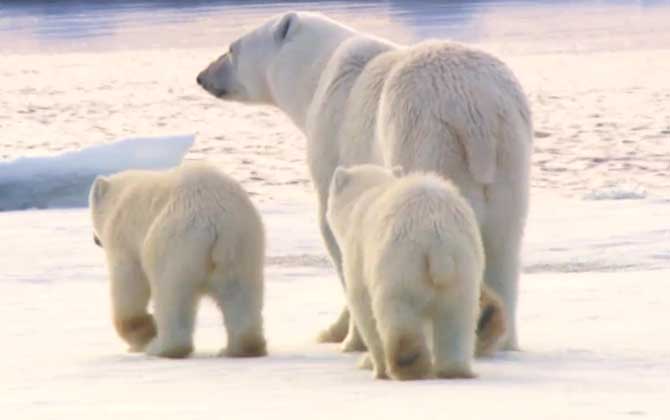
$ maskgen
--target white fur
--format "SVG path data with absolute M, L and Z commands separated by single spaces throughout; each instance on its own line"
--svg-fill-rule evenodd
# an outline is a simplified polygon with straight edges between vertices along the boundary
M 388 166 L 401 165 L 408 171 L 434 171 L 454 181 L 474 209 L 482 232 L 487 258 L 485 281 L 503 300 L 507 308 L 509 333 L 506 348 L 517 348 L 515 320 L 520 248 L 527 213 L 532 132 L 530 113 L 525 95 L 511 71 L 500 61 L 487 53 L 451 42 L 433 41 L 405 47 L 357 31 L 318 14 L 293 12 L 275 18 L 235 41 L 233 51 L 213 63 L 198 76 L 198 83 L 221 99 L 272 104 L 282 109 L 307 136 L 308 165 L 318 194 L 320 227 L 328 250 L 341 276 L 341 255 L 325 217 L 330 181 L 336 166 L 373 162 Z M 326 335 L 338 340 L 346 326 L 347 316 L 344 312 L 339 321 Z
M 348 302 L 354 320 L 370 352 L 376 377 L 384 377 L 387 373 L 397 379 L 417 379 L 430 375 L 431 356 L 423 328 L 427 321 L 433 332 L 433 353 L 435 375 L 443 377 L 473 377 L 471 365 L 475 347 L 475 330 L 479 308 L 479 294 L 484 266 L 484 255 L 476 219 L 472 210 L 453 185 L 439 176 L 415 174 L 400 179 L 380 166 L 360 165 L 347 169 L 337 168 L 332 181 L 327 218 L 342 252 Z
M 216 170 L 203 164 L 188 163 L 168 171 L 127 171 L 108 177 L 98 177 L 91 190 L 90 202 L 94 231 L 106 253 L 110 274 L 113 317 L 118 332 L 136 351 L 143 350 L 152 355 L 183 358 L 193 350 L 192 338 L 198 300 L 203 295 L 211 296 L 222 310 L 228 337 L 228 346 L 224 354 L 232 356 L 252 356 L 266 353 L 262 325 L 264 234 L 260 216 L 245 192 L 237 182 Z M 152 328 L 146 324 L 154 322 L 146 310 L 150 297 L 153 302 L 156 335 L 149 344 L 150 333 L 143 334 L 144 338 L 138 340 L 133 330 Z

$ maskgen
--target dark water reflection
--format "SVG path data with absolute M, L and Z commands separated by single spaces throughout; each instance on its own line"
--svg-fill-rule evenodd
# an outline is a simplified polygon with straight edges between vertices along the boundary
M 534 41 L 544 41 L 542 49 L 637 48 L 670 44 L 669 1 L 522 1 L 518 0 L 424 1 L 395 0 L 377 1 L 242 1 L 220 0 L 164 0 L 150 1 L 130 0 L 108 1 L 54 0 L 1 0 L 0 5 L 0 52 L 34 52 L 68 50 L 204 47 L 217 46 L 271 15 L 293 9 L 318 10 L 349 21 L 355 26 L 371 30 L 400 41 L 430 37 L 447 37 L 463 41 L 530 44 Z M 533 49 L 528 45 L 519 45 L 520 50 Z M 652 39 L 641 35 L 655 33 Z

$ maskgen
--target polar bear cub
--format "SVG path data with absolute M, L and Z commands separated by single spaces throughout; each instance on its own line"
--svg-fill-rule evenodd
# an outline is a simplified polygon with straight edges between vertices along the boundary
M 193 332 L 198 301 L 204 295 L 212 297 L 221 309 L 228 339 L 223 355 L 234 357 L 265 356 L 266 350 L 262 321 L 263 291 L 264 231 L 260 216 L 247 194 L 235 180 L 204 164 L 188 163 L 168 171 L 150 171 L 130 170 L 107 177 L 97 177 L 91 189 L 89 199 L 95 242 L 104 248 L 110 275 L 113 322 L 117 332 L 130 346 L 130 351 L 144 351 L 151 355 L 176 358 L 189 356 L 193 349 Z M 148 313 L 147 308 L 150 298 L 153 303 L 153 315 Z
M 361 165 L 345 169 L 339 166 L 333 175 L 327 216 L 343 254 L 343 264 L 348 303 L 354 320 L 369 350 L 376 378 L 390 377 L 401 380 L 418 379 L 434 375 L 446 378 L 470 378 L 474 376 L 471 365 L 474 354 L 480 295 L 484 266 L 484 255 L 477 222 L 472 209 L 452 184 L 437 175 L 415 174 L 397 178 L 398 168 L 391 173 L 379 166 Z M 432 329 L 432 360 L 425 332 Z

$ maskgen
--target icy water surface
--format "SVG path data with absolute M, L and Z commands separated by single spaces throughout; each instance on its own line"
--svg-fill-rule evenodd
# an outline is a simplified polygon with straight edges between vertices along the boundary
M 658 1 L 621 2 L 599 1 L 455 1 L 282 2 L 202 1 L 126 1 L 108 2 L 4 0 L 0 2 L 0 150 L 0 160 L 71 150 L 121 137 L 197 133 L 197 143 L 189 157 L 214 159 L 251 189 L 280 186 L 307 190 L 309 185 L 304 160 L 304 139 L 285 117 L 273 109 L 223 103 L 208 96 L 195 85 L 195 74 L 225 49 L 230 41 L 274 14 L 293 9 L 320 10 L 355 27 L 405 44 L 430 37 L 449 38 L 477 45 L 501 57 L 513 68 L 527 91 L 533 107 L 536 135 L 532 187 L 582 197 L 600 197 L 599 190 L 657 194 L 670 191 L 670 112 L 670 24 L 670 3 Z
M 103 1 L 59 0 L 3 0 L 0 4 L 0 50 L 20 52 L 51 52 L 55 51 L 195 47 L 218 47 L 228 36 L 236 36 L 268 16 L 288 10 L 316 10 L 336 16 L 346 16 L 346 20 L 368 30 L 374 28 L 396 38 L 447 37 L 464 41 L 497 40 L 510 46 L 538 52 L 650 47 L 655 48 L 670 41 L 670 28 L 666 23 L 668 1 L 527 1 L 519 0 L 429 1 L 398 0 L 376 1 L 284 1 L 168 0 L 147 1 L 137 0 Z

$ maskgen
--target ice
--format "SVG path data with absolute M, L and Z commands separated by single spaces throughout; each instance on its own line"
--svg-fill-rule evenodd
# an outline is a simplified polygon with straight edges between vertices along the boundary
M 643 199 L 619 201 L 587 201 L 562 199 L 554 196 L 538 195 L 532 199 L 532 214 L 527 229 L 524 256 L 526 272 L 615 272 L 645 270 L 670 269 L 670 229 L 667 218 L 670 202 L 663 199 Z
M 381 418 L 390 420 L 416 418 L 559 420 L 570 418 L 623 419 L 633 416 L 657 420 L 670 418 L 667 397 L 670 393 L 670 341 L 666 321 L 670 299 L 667 290 L 669 272 L 667 239 L 662 241 L 653 228 L 670 210 L 670 202 L 624 201 L 629 207 L 605 206 L 610 202 L 557 201 L 535 197 L 526 244 L 526 270 L 521 283 L 519 320 L 523 352 L 504 353 L 475 363 L 478 379 L 400 383 L 373 380 L 369 372 L 355 369 L 357 355 L 341 354 L 336 345 L 316 344 L 316 332 L 333 320 L 344 300 L 333 268 L 314 259 L 325 258 L 312 206 L 266 204 L 261 206 L 268 237 L 265 320 L 270 356 L 258 359 L 227 359 L 214 356 L 226 343 L 221 318 L 213 303 L 204 301 L 199 312 L 195 356 L 186 360 L 163 360 L 128 353 L 111 326 L 107 277 L 103 251 L 93 244 L 89 216 L 84 209 L 8 212 L 0 215 L 1 249 L 0 316 L 3 322 L 3 356 L 0 360 L 0 417 L 14 420 L 59 418 L 78 419 L 208 419 L 215 418 L 260 419 L 304 418 L 335 419 Z M 576 257 L 588 262 L 598 256 L 603 267 L 618 267 L 620 255 L 596 253 L 610 246 L 619 246 L 622 254 L 665 253 L 665 263 L 661 265 L 645 260 L 627 270 L 566 270 Z M 639 222 L 622 227 L 623 220 Z
M 647 192 L 645 188 L 638 184 L 634 183 L 618 183 L 618 184 L 606 186 L 596 189 L 584 195 L 585 200 L 619 200 L 642 199 L 647 197 Z
M 109 144 L 91 146 L 79 151 L 68 152 L 53 156 L 31 157 L 20 158 L 7 162 L 0 162 L 0 211 L 17 210 L 30 208 L 71 207 L 87 206 L 87 196 L 91 184 L 96 175 L 106 175 L 128 169 L 165 169 L 179 164 L 194 142 L 194 136 L 190 135 L 147 138 L 129 138 Z
M 199 71 L 226 50 L 230 41 L 278 10 L 258 8 L 251 16 L 236 9 L 223 11 L 209 19 L 187 19 L 179 26 L 145 26 L 134 21 L 129 30 L 116 30 L 111 46 L 91 39 L 91 47 L 45 54 L 36 47 L 25 52 L 0 54 L 0 81 L 5 99 L 0 108 L 0 159 L 11 159 L 46 149 L 52 152 L 76 149 L 112 139 L 150 132 L 158 135 L 196 131 L 199 139 L 186 157 L 213 160 L 252 191 L 265 191 L 266 184 L 309 187 L 304 138 L 286 117 L 271 107 L 247 106 L 221 101 L 204 92 L 194 80 Z M 466 41 L 497 55 L 514 70 L 530 99 L 535 132 L 531 188 L 579 198 L 603 186 L 632 182 L 653 193 L 670 193 L 670 119 L 667 109 L 670 93 L 670 6 L 646 8 L 637 4 L 543 2 L 539 4 L 505 2 L 504 7 L 487 7 L 487 2 L 466 2 L 478 12 L 464 21 L 458 20 L 456 40 Z M 404 2 L 402 8 L 383 9 L 376 13 L 359 13 L 342 8 L 331 15 L 364 30 L 405 43 L 428 36 L 449 37 L 451 23 L 440 25 L 427 18 L 429 3 Z M 174 48 L 151 48 L 145 44 L 155 41 L 161 46 L 174 41 Z M 134 44 L 135 38 L 143 38 L 136 48 L 118 48 Z M 7 44 L 15 42 L 16 34 L 9 32 Z M 188 39 L 192 44 L 182 45 L 173 38 Z M 412 6 L 420 12 L 407 14 Z M 564 26 L 568 24 L 573 32 L 566 33 Z M 564 18 L 556 20 L 559 8 Z

